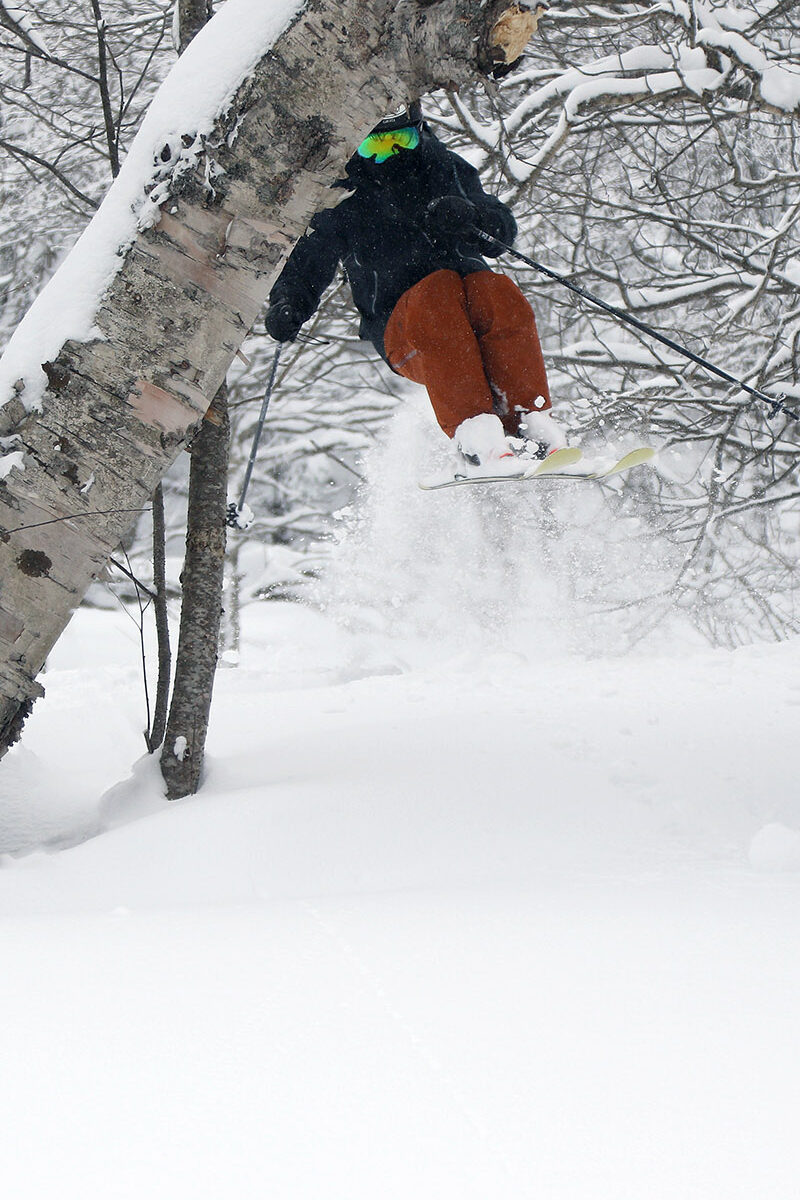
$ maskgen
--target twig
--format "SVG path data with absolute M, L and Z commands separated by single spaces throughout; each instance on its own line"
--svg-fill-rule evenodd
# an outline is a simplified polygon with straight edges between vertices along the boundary
M 127 567 L 112 556 L 110 556 L 109 561 L 113 566 L 132 581 L 138 589 L 146 594 L 153 600 L 157 599 L 156 593 L 149 588 L 138 579 Z
M 119 173 L 120 165 L 118 135 L 112 111 L 108 77 L 108 53 L 105 32 L 105 24 L 99 0 L 90 0 L 95 19 L 98 47 L 99 82 L 100 92 L 111 171 L 115 178 Z
M 97 510 L 80 513 L 68 514 L 64 516 L 34 523 L 19 526 L 9 530 L 5 531 L 6 535 L 71 520 L 99 515 L 115 515 L 125 513 L 141 513 L 147 510 L 140 508 L 122 508 L 109 510 Z

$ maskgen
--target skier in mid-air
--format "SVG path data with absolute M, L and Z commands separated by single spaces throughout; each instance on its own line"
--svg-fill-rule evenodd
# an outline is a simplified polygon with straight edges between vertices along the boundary
M 294 341 L 303 323 L 312 316 L 341 262 L 361 318 L 361 337 L 370 340 L 394 372 L 426 386 L 440 428 L 454 441 L 462 460 L 490 471 L 518 470 L 517 457 L 541 457 L 566 443 L 562 432 L 553 418 L 545 368 L 533 311 L 512 278 L 490 270 L 483 256 L 500 254 L 499 242 L 510 246 L 518 230 L 512 213 L 501 201 L 484 193 L 476 168 L 444 146 L 423 121 L 420 105 L 416 103 L 377 124 L 346 166 L 346 178 L 333 185 L 349 192 L 338 204 L 317 214 L 295 247 L 270 294 L 265 327 L 278 342 Z M 485 242 L 476 229 L 497 242 Z

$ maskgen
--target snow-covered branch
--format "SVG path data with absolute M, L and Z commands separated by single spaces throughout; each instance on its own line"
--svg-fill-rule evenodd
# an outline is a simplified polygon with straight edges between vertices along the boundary
M 42 34 L 38 27 L 33 14 L 33 5 L 27 2 L 23 3 L 11 3 L 6 0 L 0 0 L 0 24 L 14 34 L 29 53 L 46 58 L 50 57 L 50 52 Z

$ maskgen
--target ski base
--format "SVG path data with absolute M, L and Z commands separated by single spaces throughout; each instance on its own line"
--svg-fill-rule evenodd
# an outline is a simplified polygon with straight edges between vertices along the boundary
M 419 486 L 424 490 L 437 490 L 455 486 L 494 483 L 516 483 L 547 479 L 593 480 L 600 481 L 626 472 L 632 468 L 650 461 L 655 455 L 654 448 L 642 446 L 630 451 L 606 467 L 591 467 L 588 463 L 584 464 L 582 452 L 578 447 L 569 447 L 555 451 L 539 462 L 518 473 L 498 475 L 469 475 L 448 477 L 442 480 L 420 481 Z

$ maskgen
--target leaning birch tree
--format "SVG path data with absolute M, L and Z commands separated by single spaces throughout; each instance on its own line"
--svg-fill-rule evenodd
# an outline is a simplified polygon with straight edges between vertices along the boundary
M 206 412 L 286 257 L 363 135 L 387 109 L 439 87 L 458 88 L 516 61 L 535 28 L 539 9 L 503 0 L 351 0 L 229 0 L 177 62 L 153 104 L 114 185 L 82 238 L 20 325 L 0 362 L 0 432 L 3 454 L 0 489 L 0 754 L 15 741 L 41 688 L 35 677 L 90 583 L 102 572 L 111 551 Z

